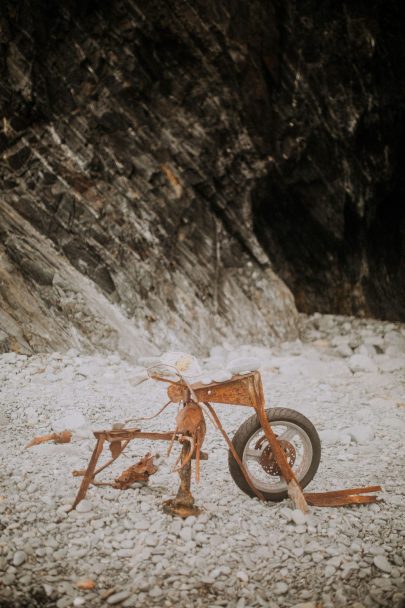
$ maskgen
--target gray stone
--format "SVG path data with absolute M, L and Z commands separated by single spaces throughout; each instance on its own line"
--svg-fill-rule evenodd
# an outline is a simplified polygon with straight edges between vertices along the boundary
M 353 353 L 353 352 L 349 345 L 347 344 L 340 344 L 336 349 L 336 353 L 342 357 L 346 358 L 347 357 L 351 357 Z
M 70 597 L 65 596 L 60 598 L 59 598 L 56 603 L 57 608 L 70 608 L 72 605 L 72 601 Z
M 90 512 L 93 508 L 93 507 L 92 503 L 88 500 L 84 499 L 77 505 L 76 510 L 79 513 L 86 513 Z
M 21 565 L 26 561 L 27 557 L 26 553 L 23 551 L 18 551 L 14 554 L 13 560 L 13 564 L 17 567 Z
M 376 372 L 378 369 L 376 364 L 368 355 L 360 354 L 354 354 L 348 361 L 348 365 L 352 372 Z
M 293 510 L 287 507 L 283 507 L 280 511 L 281 515 L 288 521 L 290 521 L 292 520 L 292 516 Z
M 133 550 L 129 549 L 119 549 L 115 551 L 115 555 L 118 557 L 123 558 L 131 557 L 133 554 Z
M 188 527 L 183 527 L 180 531 L 179 536 L 186 542 L 191 541 L 193 536 L 193 533 L 191 527 L 187 526 Z
M 184 526 L 195 526 L 193 525 L 197 522 L 197 518 L 194 516 L 188 516 L 184 521 Z
M 357 425 L 347 429 L 347 432 L 350 436 L 353 441 L 358 444 L 367 444 L 371 442 L 374 438 L 374 430 L 370 426 L 364 425 Z
M 198 544 L 203 545 L 208 541 L 208 537 L 206 534 L 199 532 L 197 532 L 194 537 L 195 542 Z
M 386 557 L 382 555 L 376 555 L 373 560 L 374 565 L 380 570 L 384 571 L 382 572 L 390 573 L 392 569 L 392 565 L 391 565 Z
M 149 596 L 153 598 L 157 598 L 164 594 L 163 590 L 156 586 L 153 586 L 149 591 Z
M 294 509 L 291 514 L 291 518 L 296 525 L 301 525 L 305 524 L 307 520 L 307 516 L 300 510 L 298 509 Z
M 124 601 L 122 603 L 123 608 L 136 608 L 139 604 L 138 595 L 132 595 Z
M 385 551 L 384 547 L 377 545 L 372 545 L 371 547 L 370 545 L 368 552 L 373 555 L 385 555 L 386 551 Z
M 331 565 L 327 565 L 324 571 L 326 579 L 327 578 L 334 576 L 336 569 L 335 567 Z
M 276 595 L 283 595 L 287 593 L 289 588 L 287 584 L 283 582 L 278 582 L 274 585 L 273 590 Z
M 15 576 L 14 573 L 7 573 L 2 577 L 2 581 L 4 585 L 8 586 L 13 584 L 15 580 Z
M 107 603 L 110 605 L 114 605 L 122 602 L 128 598 L 131 594 L 129 591 L 121 591 L 119 592 L 109 596 L 107 599 Z
M 8 416 L 4 414 L 0 413 L 0 427 L 6 427 L 10 422 L 10 420 Z
M 240 570 L 236 572 L 236 576 L 241 582 L 246 583 L 248 582 L 249 578 L 246 572 Z

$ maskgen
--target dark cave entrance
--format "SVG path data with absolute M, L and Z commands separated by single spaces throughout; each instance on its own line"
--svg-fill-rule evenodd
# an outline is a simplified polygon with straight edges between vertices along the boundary
M 257 238 L 268 255 L 276 273 L 284 280 L 294 294 L 297 307 L 301 312 L 311 313 L 315 312 L 367 316 L 396 321 L 405 321 L 404 207 L 405 195 L 404 158 L 401 154 L 390 192 L 376 192 L 371 203 L 366 206 L 363 217 L 360 217 L 354 201 L 346 195 L 340 202 L 340 207 L 329 208 L 330 217 L 325 219 L 327 193 L 322 193 L 322 185 L 315 181 L 310 184 L 306 183 L 284 184 L 280 176 L 274 172 L 258 181 L 251 194 L 254 229 Z

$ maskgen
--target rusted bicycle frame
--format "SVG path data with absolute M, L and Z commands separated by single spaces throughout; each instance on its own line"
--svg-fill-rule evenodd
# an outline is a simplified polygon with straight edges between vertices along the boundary
M 196 463 L 196 478 L 199 479 L 200 460 L 209 458 L 201 450 L 205 435 L 205 424 L 204 411 L 221 433 L 240 468 L 242 473 L 255 495 L 262 500 L 266 499 L 253 484 L 246 469 L 221 423 L 211 402 L 216 403 L 252 407 L 255 411 L 281 475 L 286 481 L 289 495 L 296 507 L 304 512 L 308 510 L 308 505 L 325 506 L 336 506 L 359 503 L 371 503 L 377 500 L 376 495 L 362 495 L 381 490 L 379 486 L 321 493 L 303 493 L 283 450 L 267 418 L 263 388 L 259 371 L 255 371 L 242 375 L 236 375 L 226 382 L 214 382 L 208 385 L 199 383 L 189 385 L 183 377 L 175 381 L 156 375 L 150 376 L 156 380 L 169 383 L 168 392 L 169 401 L 161 411 L 167 406 L 180 403 L 183 405 L 176 418 L 176 429 L 168 432 L 145 432 L 137 428 L 121 428 L 94 432 L 96 439 L 96 445 L 86 470 L 75 474 L 84 476 L 72 508 L 73 510 L 85 496 L 90 485 L 109 485 L 118 489 L 128 488 L 136 480 L 144 481 L 156 470 L 149 455 L 131 467 L 111 484 L 95 482 L 95 477 L 117 459 L 132 440 L 141 439 L 164 441 L 169 442 L 169 454 L 175 441 L 182 445 L 178 470 L 180 477 L 180 485 L 176 497 L 165 502 L 164 507 L 165 512 L 183 517 L 201 512 L 195 505 L 191 490 L 191 463 L 193 458 Z M 111 459 L 97 469 L 97 463 L 103 451 L 104 443 L 109 443 Z

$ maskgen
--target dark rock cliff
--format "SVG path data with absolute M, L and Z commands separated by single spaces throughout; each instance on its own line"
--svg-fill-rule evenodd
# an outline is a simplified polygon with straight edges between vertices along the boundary
M 277 2 L 230 0 L 221 3 L 173 0 L 61 1 L 22 0 L 0 4 L 0 177 L 3 191 L 0 203 L 0 341 L 3 349 L 42 350 L 74 346 L 115 348 L 125 353 L 176 344 L 196 349 L 224 337 L 269 342 L 296 336 L 296 309 L 290 292 L 274 271 L 293 289 L 300 308 L 401 317 L 400 257 L 402 244 L 399 201 L 403 187 L 399 153 L 404 101 L 399 83 L 403 67 L 399 3 L 360 2 L 328 6 L 319 11 L 315 2 Z
M 276 81 L 269 88 L 269 101 L 274 113 L 273 132 L 267 139 L 273 142 L 272 152 L 273 160 L 265 177 L 259 179 L 252 195 L 256 234 L 272 260 L 275 269 L 293 291 L 298 308 L 306 312 L 319 311 L 372 316 L 394 320 L 405 320 L 405 41 L 405 4 L 399 1 L 306 2 L 278 2 L 279 64 Z

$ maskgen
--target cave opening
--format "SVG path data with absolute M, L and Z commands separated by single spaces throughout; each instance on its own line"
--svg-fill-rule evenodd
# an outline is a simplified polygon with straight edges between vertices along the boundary
M 320 185 L 314 181 L 310 188 L 312 195 L 308 196 L 309 184 L 284 184 L 274 172 L 258 180 L 251 194 L 254 231 L 261 245 L 268 255 L 276 273 L 283 279 L 293 293 L 298 310 L 309 314 L 314 312 L 368 316 L 395 321 L 405 321 L 404 209 L 405 181 L 403 169 L 404 162 L 403 151 L 397 160 L 397 167 L 389 190 L 376 192 L 372 200 L 360 213 L 358 201 L 346 194 L 342 195 L 341 212 L 332 214 L 327 222 L 319 213 L 319 205 L 313 202 Z

